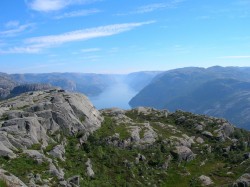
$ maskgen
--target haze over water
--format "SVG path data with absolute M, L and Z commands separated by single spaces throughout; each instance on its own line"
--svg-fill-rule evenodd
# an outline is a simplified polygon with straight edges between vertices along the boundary
M 97 109 L 111 108 L 116 107 L 124 109 L 129 109 L 131 108 L 128 103 L 132 97 L 136 95 L 137 92 L 135 91 L 131 88 L 125 83 L 121 81 L 119 81 L 119 82 L 112 86 L 107 89 L 98 96 L 94 97 L 88 97 Z

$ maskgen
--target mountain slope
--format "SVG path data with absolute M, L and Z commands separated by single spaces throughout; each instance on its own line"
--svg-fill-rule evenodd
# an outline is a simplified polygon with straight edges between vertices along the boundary
M 155 76 L 156 76 L 163 72 L 157 71 L 143 71 L 141 72 L 137 72 L 131 73 L 125 76 L 125 82 L 133 89 L 138 92 L 139 91 L 149 84 Z
M 0 99 L 3 98 L 7 97 L 10 93 L 10 91 L 18 84 L 10 78 L 7 74 L 1 73 L 0 74 Z
M 235 124 L 241 127 L 250 128 L 248 124 L 248 115 L 244 115 L 250 110 L 248 93 L 250 91 L 249 87 L 250 77 L 250 68 L 243 68 L 229 67 L 225 68 L 219 67 L 212 67 L 207 69 L 201 68 L 186 68 L 168 71 L 159 75 L 147 86 L 138 93 L 135 97 L 131 99 L 130 104 L 132 107 L 141 106 L 148 106 L 158 108 L 160 109 L 167 108 L 173 111 L 179 109 L 202 114 L 206 114 L 218 117 L 223 117 L 228 119 Z
M 69 93 L 62 90 L 48 90 L 46 91 L 30 92 L 11 99 L 0 102 L 0 184 L 13 186 L 14 178 L 16 183 L 23 186 L 149 186 L 224 186 L 233 185 L 239 187 L 245 184 L 249 185 L 250 143 L 250 132 L 236 128 L 227 121 L 223 119 L 216 118 L 179 111 L 171 113 L 165 110 L 158 110 L 142 107 L 131 110 L 109 109 L 97 111 L 84 95 Z
M 109 75 L 100 74 L 80 73 L 43 73 L 41 74 L 11 74 L 10 76 L 11 78 L 19 83 L 41 83 L 50 84 L 53 86 L 60 87 L 65 90 L 79 92 L 84 93 L 89 96 L 97 95 L 101 93 L 104 89 L 115 82 L 115 76 Z

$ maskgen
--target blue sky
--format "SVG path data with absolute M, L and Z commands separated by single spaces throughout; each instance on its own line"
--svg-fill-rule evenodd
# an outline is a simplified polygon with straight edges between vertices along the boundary
M 6 0 L 0 0 L 0 72 L 15 73 L 68 72 L 120 73 L 124 73 L 145 70 L 165 70 L 182 67 L 191 66 L 207 67 L 215 65 L 228 66 L 250 66 L 250 0 L 131 0 L 20 0 L 16 1 Z

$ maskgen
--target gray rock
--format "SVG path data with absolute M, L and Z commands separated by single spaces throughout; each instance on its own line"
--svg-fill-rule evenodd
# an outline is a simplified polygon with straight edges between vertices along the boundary
M 230 124 L 228 123 L 224 123 L 220 129 L 223 133 L 225 136 L 225 137 L 229 137 L 234 131 L 234 127 Z
M 5 182 L 6 180 L 7 185 L 11 186 L 12 187 L 27 187 L 27 185 L 23 183 L 20 179 L 12 174 L 11 174 L 5 170 L 1 169 L 0 170 L 0 179 L 4 180 Z
M 199 124 L 196 124 L 195 127 L 196 130 L 201 131 L 203 130 L 203 126 Z
M 76 175 L 76 176 L 71 177 L 67 180 L 68 184 L 79 186 L 80 184 L 80 176 Z
M 138 154 L 135 160 L 135 163 L 138 164 L 139 164 L 140 161 L 145 161 L 146 159 L 146 157 L 144 155 L 140 154 Z
M 213 184 L 213 182 L 210 178 L 210 177 L 203 175 L 202 174 L 199 178 L 200 182 L 201 182 L 202 186 L 208 186 Z
M 246 153 L 245 152 L 244 157 L 245 159 L 249 159 L 250 157 L 250 152 Z
M 63 161 L 65 161 L 64 154 L 65 156 L 65 149 L 63 145 L 58 145 L 54 147 L 53 150 L 51 150 L 48 154 L 56 158 L 58 158 Z
M 59 179 L 63 179 L 64 177 L 64 173 L 62 169 L 61 168 L 57 168 L 52 162 L 50 162 L 49 169 L 49 173 L 55 176 Z
M 0 102 L 1 115 L 5 114 L 8 116 L 5 120 L 0 122 L 0 155 L 12 158 L 16 156 L 13 152 L 21 149 L 25 150 L 35 144 L 41 144 L 43 148 L 56 141 L 60 141 L 60 137 L 54 140 L 47 134 L 52 135 L 60 131 L 69 135 L 75 135 L 80 132 L 83 133 L 83 136 L 86 140 L 89 134 L 100 127 L 103 120 L 103 118 L 90 102 L 84 95 L 64 92 L 54 89 L 56 90 L 41 91 L 23 94 L 17 97 L 6 100 L 4 102 Z M 49 154 L 64 161 L 64 155 L 65 151 L 63 145 L 57 145 Z M 35 158 L 41 162 L 41 158 L 37 158 L 38 152 L 35 152 Z M 26 153 L 34 156 L 33 153 L 26 151 Z
M 213 137 L 213 134 L 212 133 L 207 131 L 203 131 L 202 134 L 203 135 L 209 138 Z
M 201 137 L 197 137 L 196 140 L 197 143 L 202 144 L 204 143 L 204 141 Z
M 28 156 L 34 159 L 39 163 L 41 163 L 48 160 L 45 156 L 45 155 L 36 150 L 23 150 L 23 153 L 27 154 Z
M 170 162 L 172 159 L 171 155 L 170 154 L 167 158 L 167 159 L 162 166 L 162 170 L 163 169 L 167 170 Z
M 195 155 L 188 147 L 184 146 L 176 146 L 174 150 L 172 151 L 171 152 L 172 155 L 180 161 L 190 161 L 194 159 L 195 157 Z
M 246 173 L 242 175 L 233 185 L 233 187 L 249 187 L 250 185 L 250 173 Z
M 87 175 L 88 176 L 93 178 L 95 175 L 95 174 L 92 168 L 91 160 L 88 158 L 87 162 L 85 164 L 87 167 L 87 173 L 86 171 Z
M 16 154 L 12 153 L 14 152 L 8 148 L 1 142 L 0 143 L 0 156 L 11 158 L 11 159 L 16 158 Z

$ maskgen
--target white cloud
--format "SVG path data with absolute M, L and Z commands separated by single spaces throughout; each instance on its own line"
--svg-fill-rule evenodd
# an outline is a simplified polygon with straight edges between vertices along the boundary
M 154 23 L 154 21 L 149 21 L 147 22 L 128 23 L 122 24 L 118 24 L 103 26 L 94 28 L 79 30 L 65 33 L 57 35 L 53 35 L 45 36 L 30 38 L 26 40 L 26 43 L 44 45 L 48 46 L 70 42 L 84 40 L 101 37 L 109 36 L 117 34 L 134 29 L 134 28 L 142 26 L 148 24 Z
M 19 24 L 15 26 L 17 27 L 8 30 L 2 31 L 0 31 L 0 37 L 6 37 L 15 36 L 27 30 L 28 29 L 32 28 L 34 25 L 35 24 L 27 24 L 19 25 Z M 11 26 L 8 24 L 7 24 L 7 25 Z M 12 26 L 13 28 L 13 23 Z
M 28 46 L 26 47 L 15 47 L 5 50 L 1 50 L 0 48 L 0 54 L 30 54 L 39 53 L 41 50 L 41 48 L 34 46 Z
M 243 59 L 250 58 L 250 55 L 243 55 L 239 56 L 225 56 L 219 57 L 217 58 L 224 59 Z
M 69 4 L 69 1 L 67 0 L 34 0 L 30 2 L 28 2 L 28 4 L 30 7 L 32 9 L 36 11 L 48 12 L 51 11 L 59 10 L 65 7 Z
M 133 13 L 139 14 L 144 13 L 146 13 L 161 9 L 165 8 L 165 7 L 168 5 L 163 3 L 159 3 L 157 4 L 153 4 L 147 5 L 140 7 L 135 11 Z
M 68 6 L 72 5 L 90 3 L 97 1 L 98 0 L 26 0 L 26 4 L 32 9 L 36 11 L 45 12 L 57 11 L 62 9 Z
M 83 53 L 87 53 L 101 51 L 101 49 L 99 48 L 89 48 L 87 49 L 82 49 L 81 52 Z
M 174 8 L 177 7 L 178 4 L 185 1 L 186 0 L 173 0 L 167 3 L 157 3 L 149 4 L 139 7 L 135 10 L 127 13 L 122 13 L 116 14 L 122 16 L 126 15 L 135 14 L 141 14 L 148 13 L 159 10 L 164 9 Z
M 131 30 L 137 27 L 144 26 L 142 25 L 151 24 L 155 22 L 153 21 L 149 21 L 147 22 L 127 23 L 110 25 L 99 27 L 79 30 L 65 33 L 57 35 L 42 36 L 38 37 L 29 38 L 24 41 L 25 43 L 23 46 L 19 47 L 14 47 L 4 50 L 0 50 L 0 54 L 8 54 L 29 53 L 38 53 L 42 51 L 44 49 L 57 46 L 65 43 L 86 40 L 101 37 L 111 36 L 114 35 Z M 90 53 L 90 51 L 96 51 L 99 49 L 97 48 L 91 48 L 93 49 L 88 49 Z
M 14 28 L 19 26 L 20 22 L 19 24 L 19 21 L 15 21 L 17 20 L 13 21 L 10 21 L 5 24 L 5 27 L 8 28 L 13 28 L 14 26 Z
M 101 11 L 97 9 L 91 9 L 89 10 L 82 10 L 74 11 L 66 13 L 63 14 L 55 17 L 55 19 L 59 19 L 68 18 L 75 17 L 86 16 L 91 15 L 97 13 L 98 13 Z

